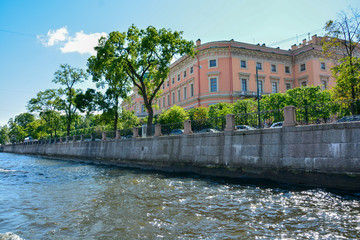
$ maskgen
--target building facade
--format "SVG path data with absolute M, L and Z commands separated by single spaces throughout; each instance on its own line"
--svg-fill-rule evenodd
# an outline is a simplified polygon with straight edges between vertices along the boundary
M 171 65 L 169 75 L 163 84 L 161 96 L 158 102 L 159 109 L 155 111 L 155 115 L 175 105 L 188 109 L 202 106 L 206 107 L 221 102 L 233 103 L 240 99 L 257 97 L 257 87 L 256 68 L 258 68 L 258 74 L 259 90 L 261 95 L 283 92 L 296 87 L 305 86 L 322 86 L 323 89 L 330 88 L 335 84 L 334 79 L 331 75 L 330 68 L 335 64 L 334 60 L 327 59 L 322 55 L 321 38 L 314 35 L 310 41 L 303 40 L 302 44 L 292 46 L 289 50 L 268 47 L 264 45 L 256 45 L 232 41 L 219 41 L 202 44 L 200 40 L 196 41 L 197 53 L 195 57 L 184 56 L 176 61 Z M 134 88 L 130 103 L 123 102 L 123 107 L 128 110 L 133 110 L 137 116 L 147 116 L 146 109 L 143 104 L 143 99 Z

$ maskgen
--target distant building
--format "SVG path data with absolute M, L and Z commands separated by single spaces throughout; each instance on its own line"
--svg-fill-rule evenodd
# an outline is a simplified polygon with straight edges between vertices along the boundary
M 285 92 L 290 89 L 301 86 L 320 86 L 324 89 L 332 87 L 335 83 L 330 70 L 335 61 L 325 58 L 322 52 L 321 42 L 322 38 L 314 35 L 310 41 L 303 40 L 301 44 L 292 46 L 289 50 L 268 47 L 264 45 L 256 45 L 238 42 L 233 40 L 212 42 L 201 44 L 200 38 L 196 43 L 198 52 L 195 57 L 183 56 L 170 66 L 170 73 L 163 85 L 161 97 L 158 101 L 159 109 L 155 114 L 169 108 L 175 104 L 186 109 L 202 106 L 207 106 L 221 102 L 233 103 L 240 99 L 257 97 L 256 66 L 258 67 L 259 90 L 262 95 L 280 92 Z M 137 116 L 146 116 L 147 114 L 142 98 L 134 87 L 134 92 L 131 96 L 131 104 L 124 102 L 123 107 L 128 110 L 134 110 Z

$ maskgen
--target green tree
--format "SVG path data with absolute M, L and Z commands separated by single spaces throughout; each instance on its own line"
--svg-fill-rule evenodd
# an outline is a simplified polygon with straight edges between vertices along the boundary
M 133 126 L 138 126 L 140 122 L 139 118 L 134 114 L 134 111 L 129 111 L 122 108 L 121 115 L 120 113 L 120 118 L 121 128 L 124 129 L 129 129 L 135 127 Z
M 61 100 L 58 94 L 57 90 L 51 89 L 46 89 L 48 90 L 38 92 L 36 98 L 32 98 L 28 103 L 27 106 L 28 111 L 33 112 L 38 112 L 40 117 L 43 121 L 42 123 L 43 127 L 42 130 L 48 133 L 53 138 L 53 134 L 57 135 L 57 131 L 61 128 L 60 113 L 56 110 L 60 108 L 60 102 Z
M 15 121 L 14 119 L 15 123 L 16 123 L 20 126 L 25 129 L 28 125 L 30 123 L 34 121 L 35 121 L 35 116 L 33 114 L 29 113 L 22 113 L 16 116 L 15 117 Z
M 94 48 L 97 52 L 96 58 L 94 55 L 88 59 L 88 72 L 92 75 L 92 79 L 96 84 L 97 88 L 107 88 L 106 92 L 102 96 L 98 98 L 98 105 L 102 111 L 103 111 L 108 115 L 113 116 L 113 129 L 114 131 L 118 129 L 118 124 L 120 109 L 120 98 L 126 98 L 131 89 L 131 84 L 126 73 L 123 68 L 123 64 L 119 61 L 116 61 L 116 56 L 111 57 L 107 56 L 108 50 L 107 46 L 100 45 Z M 110 57 L 106 61 L 104 56 Z
M 0 125 L 0 144 L 4 145 L 4 144 L 8 143 L 10 139 L 9 138 L 9 129 L 7 125 L 5 125 L 1 127 Z
M 282 93 L 274 93 L 272 94 L 263 96 L 260 102 L 261 107 L 264 111 L 261 115 L 263 116 L 262 117 L 268 121 L 270 120 L 273 122 L 278 122 L 283 121 L 283 108 L 287 105 L 287 101 L 286 94 Z
M 14 118 L 10 118 L 8 122 L 9 130 L 9 138 L 12 143 L 17 142 L 22 142 L 27 136 L 27 134 L 22 126 L 20 126 L 12 119 Z
M 257 102 L 256 102 L 252 99 L 242 99 L 244 100 L 239 100 L 233 104 L 233 106 L 232 113 L 236 115 L 235 118 L 236 124 L 243 125 L 247 125 L 256 126 L 257 124 L 257 118 L 258 114 L 256 113 L 257 109 Z
M 322 117 L 325 122 L 326 118 L 330 113 L 333 106 L 331 104 L 331 95 L 329 91 L 321 91 L 320 86 L 303 87 L 291 89 L 286 92 L 286 101 L 288 105 L 295 106 L 297 109 L 296 114 L 298 122 L 303 122 L 308 123 L 314 121 L 319 121 Z
M 345 57 L 340 60 L 340 65 L 335 66 L 331 69 L 333 77 L 336 78 L 336 84 L 334 87 L 334 91 L 335 95 L 338 100 L 345 101 L 350 100 L 350 106 L 352 115 L 360 114 L 360 100 L 359 102 L 360 96 L 360 59 L 356 57 Z
M 210 106 L 209 108 L 209 112 L 208 114 L 210 119 L 208 120 L 211 122 L 211 126 L 214 128 L 216 128 L 221 129 L 225 127 L 226 121 L 226 115 L 228 114 L 232 114 L 233 110 L 233 104 L 221 102 Z
M 106 65 L 122 67 L 133 84 L 137 89 L 138 93 L 143 97 L 144 104 L 148 112 L 147 130 L 147 134 L 150 135 L 152 130 L 152 125 L 154 112 L 153 108 L 159 95 L 160 89 L 168 75 L 171 61 L 175 55 L 185 55 L 183 54 L 193 55 L 195 47 L 193 41 L 187 41 L 182 38 L 182 32 L 172 31 L 164 29 L 157 30 L 155 27 L 151 26 L 141 30 L 133 25 L 125 32 L 111 32 L 107 38 L 100 38 L 97 49 L 103 49 L 101 57 L 102 61 L 107 62 Z
M 333 74 L 337 81 L 335 88 L 338 95 L 341 99 L 351 100 L 351 111 L 353 115 L 359 113 L 360 109 L 356 106 L 357 102 L 356 101 L 359 95 L 359 86 L 360 82 L 359 75 L 359 61 L 357 57 L 359 51 L 360 33 L 360 15 L 358 11 L 351 9 L 351 13 L 349 15 L 344 12 L 341 12 L 337 20 L 331 20 L 326 23 L 325 27 L 326 35 L 323 41 L 323 52 L 329 56 L 335 56 L 342 55 L 342 57 L 339 61 L 341 65 L 333 67 Z
M 171 108 L 161 113 L 158 118 L 158 122 L 161 124 L 182 123 L 187 119 L 188 119 L 188 114 L 183 108 L 176 105 L 173 105 Z
M 198 108 L 194 108 L 190 109 L 187 111 L 190 119 L 193 120 L 204 120 L 208 118 L 208 115 L 209 109 L 205 107 L 196 107 Z
M 76 95 L 82 91 L 74 88 L 76 84 L 80 83 L 87 79 L 87 75 L 82 69 L 74 68 L 66 64 L 61 64 L 59 70 L 55 72 L 55 77 L 53 81 L 54 83 L 58 83 L 65 88 L 58 88 L 58 93 L 61 99 L 59 101 L 59 110 L 65 111 L 66 119 L 66 129 L 68 137 L 70 133 L 71 125 L 74 120 L 74 116 L 77 110 L 76 104 L 75 103 Z

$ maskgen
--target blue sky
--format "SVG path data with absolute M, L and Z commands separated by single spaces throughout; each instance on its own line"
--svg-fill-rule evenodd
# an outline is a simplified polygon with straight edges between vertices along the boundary
M 259 0 L 255 1 L 247 0 L 133 0 L 19 0 L 0 0 L 0 126 L 6 124 L 9 119 L 21 113 L 26 111 L 27 102 L 39 92 L 49 88 L 58 88 L 52 81 L 54 74 L 59 68 L 60 64 L 65 64 L 85 69 L 87 60 L 91 55 L 94 44 L 98 36 L 115 31 L 126 31 L 131 24 L 135 24 L 138 28 L 145 28 L 150 25 L 160 28 L 167 28 L 184 32 L 183 38 L 195 41 L 199 38 L 204 42 L 233 39 L 241 42 L 266 44 L 275 47 L 279 46 L 284 49 L 289 49 L 291 45 L 301 41 L 308 33 L 321 35 L 325 22 L 331 19 L 336 19 L 338 12 L 342 10 L 347 11 L 349 6 L 360 8 L 360 0 Z M 85 88 L 93 85 L 89 82 L 83 84 L 78 88 Z M 283 43 L 271 45 L 279 42 Z

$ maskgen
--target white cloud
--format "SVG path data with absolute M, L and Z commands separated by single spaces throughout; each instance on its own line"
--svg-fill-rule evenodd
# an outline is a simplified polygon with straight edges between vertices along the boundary
M 98 41 L 101 36 L 105 36 L 108 34 L 104 33 L 100 33 L 86 34 L 82 31 L 76 33 L 75 37 L 69 37 L 67 41 L 63 47 L 59 49 L 63 52 L 61 53 L 66 53 L 77 52 L 81 54 L 85 54 L 87 53 L 92 55 L 96 55 L 96 50 L 95 52 L 94 47 L 98 45 Z
M 88 54 L 95 55 L 96 53 L 94 47 L 98 45 L 98 39 L 102 36 L 107 36 L 107 34 L 103 32 L 104 33 L 97 33 L 87 34 L 82 31 L 75 33 L 75 37 L 70 36 L 66 26 L 55 30 L 49 30 L 46 36 L 42 35 L 38 35 L 37 37 L 45 47 L 53 46 L 57 45 L 62 53 L 68 53 L 77 52 L 81 54 Z
M 61 42 L 65 41 L 68 37 L 68 31 L 66 26 L 56 30 L 49 30 L 47 34 L 47 36 L 39 35 L 36 37 L 41 41 L 44 46 L 53 46 L 58 43 Z

